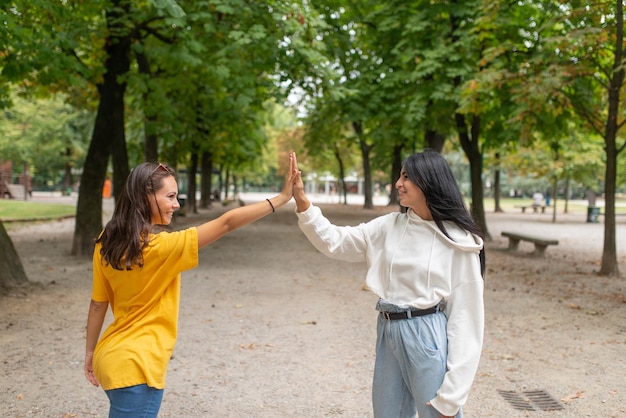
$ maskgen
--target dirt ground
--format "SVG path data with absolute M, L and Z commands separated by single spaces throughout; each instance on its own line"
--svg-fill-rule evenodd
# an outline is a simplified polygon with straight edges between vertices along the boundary
M 293 203 L 201 250 L 199 267 L 183 275 L 179 338 L 169 371 L 160 417 L 371 417 L 371 382 L 374 359 L 376 297 L 364 287 L 364 265 L 333 261 L 316 252 L 296 226 Z M 619 220 L 617 233 L 621 278 L 603 278 L 596 275 L 601 257 L 604 224 L 585 222 L 585 215 L 559 215 L 553 224 L 551 214 L 513 213 L 503 214 L 488 213 L 488 226 L 493 239 L 487 243 L 488 272 L 485 283 L 486 327 L 484 350 L 473 390 L 464 409 L 466 417 L 626 417 L 626 219 Z M 0 417 L 106 417 L 108 403 L 102 389 L 91 387 L 82 374 L 86 315 L 90 296 L 91 262 L 69 256 L 74 223 L 72 219 L 8 228 L 32 284 L 0 296 Z M 531 257 L 532 245 L 520 244 L 520 252 L 510 253 L 500 231 L 522 231 L 560 240 L 559 245 L 549 247 L 544 258 Z M 360 206 L 319 203 L 329 218 L 339 224 L 358 224 L 391 209 L 362 210 Z M 194 225 L 220 214 L 225 208 L 218 207 L 176 219 L 175 227 Z M 534 390 L 546 402 L 532 401 Z

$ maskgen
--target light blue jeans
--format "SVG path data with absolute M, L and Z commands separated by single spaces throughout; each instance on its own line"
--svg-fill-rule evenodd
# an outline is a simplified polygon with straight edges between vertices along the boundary
M 436 396 L 446 371 L 447 351 L 447 319 L 443 311 L 430 315 L 415 317 L 410 319 L 388 320 L 379 314 L 377 326 L 376 356 L 373 383 L 373 409 L 375 418 L 414 418 L 417 411 L 419 418 L 440 418 L 440 413 L 433 407 L 426 404 Z M 390 305 L 383 306 L 379 303 L 376 309 L 391 312 L 399 311 L 397 307 Z M 463 414 L 460 410 L 455 418 L 462 418 Z
M 163 395 L 163 389 L 156 389 L 144 384 L 134 386 L 104 391 L 110 400 L 110 405 L 109 418 L 156 418 L 159 411 Z

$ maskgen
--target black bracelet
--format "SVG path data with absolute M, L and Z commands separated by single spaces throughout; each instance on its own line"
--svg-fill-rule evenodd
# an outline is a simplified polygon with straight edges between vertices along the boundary
M 272 209 L 272 212 L 275 212 L 275 209 L 271 201 L 269 200 L 271 199 L 266 199 L 266 200 L 270 205 Z

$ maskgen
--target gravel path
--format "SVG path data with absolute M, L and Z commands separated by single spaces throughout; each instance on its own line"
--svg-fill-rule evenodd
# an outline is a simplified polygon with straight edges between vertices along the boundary
M 292 203 L 260 221 L 230 235 L 201 251 L 200 267 L 183 275 L 179 340 L 170 366 L 161 417 L 372 417 L 370 396 L 375 336 L 375 296 L 363 288 L 365 265 L 336 262 L 317 253 L 297 228 Z M 597 277 L 602 248 L 603 224 L 587 224 L 583 215 L 562 215 L 552 224 L 550 214 L 489 214 L 487 220 L 493 240 L 487 244 L 488 272 L 485 284 L 487 322 L 484 351 L 476 381 L 465 410 L 465 417 L 622 417 L 626 415 L 626 284 L 624 278 Z M 0 296 L 0 417 L 106 417 L 107 401 L 102 390 L 91 387 L 82 374 L 84 330 L 91 285 L 91 261 L 69 256 L 73 226 L 72 219 L 9 229 L 33 285 Z M 510 254 L 500 232 L 507 229 L 557 238 L 560 245 L 549 247 L 544 258 L 530 257 L 531 246 L 520 245 L 520 253 Z M 358 206 L 320 204 L 327 215 L 338 224 L 357 224 L 390 209 L 363 210 Z M 194 225 L 225 210 L 221 206 L 176 220 L 176 226 Z M 620 220 L 617 233 L 621 272 L 626 271 L 626 224 Z M 546 403 L 530 400 L 531 395 L 543 399 Z

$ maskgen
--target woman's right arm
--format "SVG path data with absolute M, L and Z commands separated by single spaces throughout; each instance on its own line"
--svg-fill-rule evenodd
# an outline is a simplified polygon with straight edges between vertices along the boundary
M 94 374 L 93 365 L 93 355 L 104 321 L 108 307 L 108 302 L 97 302 L 91 299 L 88 315 L 87 324 L 86 349 L 84 367 L 84 373 L 86 377 L 93 386 L 98 386 L 99 384 Z

